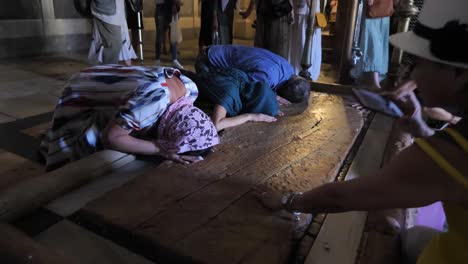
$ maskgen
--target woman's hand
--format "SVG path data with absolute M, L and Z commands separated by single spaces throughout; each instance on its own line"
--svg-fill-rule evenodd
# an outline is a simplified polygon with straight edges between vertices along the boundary
M 381 94 L 385 95 L 393 100 L 399 100 L 400 98 L 405 96 L 417 89 L 417 83 L 413 80 L 407 80 L 402 83 L 398 85 L 396 89 L 392 91 L 386 91 Z
M 405 115 L 398 120 L 397 121 L 400 126 L 404 131 L 409 133 L 417 137 L 420 137 L 426 135 L 425 131 L 429 128 L 428 127 L 422 117 L 422 108 L 418 100 L 413 92 L 409 92 L 404 96 L 400 97 L 395 103 L 398 105 Z
M 281 194 L 267 189 L 268 188 L 258 186 L 253 189 L 254 193 L 253 193 L 255 197 L 259 200 L 262 205 L 268 209 L 275 211 L 278 211 L 284 208 L 281 202 L 282 196 Z
M 169 160 L 182 164 L 187 164 L 196 163 L 203 160 L 203 157 L 199 156 L 177 155 L 179 154 L 175 153 L 171 153 L 160 152 L 158 155 L 168 160 Z
M 102 133 L 101 138 L 103 144 L 106 148 L 113 149 L 118 151 L 138 154 L 149 155 L 157 155 L 169 160 L 184 164 L 188 164 L 197 162 L 203 160 L 203 158 L 199 156 L 193 156 L 179 155 L 176 153 L 169 153 L 162 151 L 160 147 L 151 140 L 145 140 L 133 137 L 130 134 L 132 131 L 124 129 L 119 125 L 113 119 L 104 130 Z
M 417 117 L 421 116 L 421 106 L 414 93 L 414 91 L 417 87 L 416 82 L 412 80 L 408 80 L 399 85 L 394 91 L 386 91 L 380 94 L 386 97 L 395 102 L 399 107 L 405 115 L 407 117 Z
M 253 113 L 249 115 L 251 116 L 250 117 L 249 121 L 256 122 L 275 122 L 277 119 L 275 117 L 263 114 L 257 113 Z
M 405 115 L 397 121 L 400 126 L 404 131 L 409 133 L 417 137 L 427 137 L 433 135 L 434 131 L 429 127 L 427 125 L 422 116 L 422 108 L 420 103 L 416 97 L 414 91 L 417 87 L 416 82 L 411 80 L 403 83 L 398 87 L 396 91 L 386 95 L 396 103 Z

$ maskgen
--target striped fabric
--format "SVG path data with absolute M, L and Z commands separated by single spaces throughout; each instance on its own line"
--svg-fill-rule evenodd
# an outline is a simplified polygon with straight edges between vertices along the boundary
M 54 112 L 52 128 L 49 132 L 46 139 L 42 142 L 43 150 L 46 156 L 46 169 L 50 170 L 59 167 L 68 162 L 80 159 L 102 149 L 100 138 L 101 132 L 113 117 L 120 126 L 128 130 L 143 132 L 155 124 L 168 107 L 170 102 L 170 96 L 166 79 L 178 75 L 186 87 L 186 97 L 193 103 L 198 95 L 198 90 L 194 82 L 184 76 L 177 70 L 172 68 L 135 66 L 129 67 L 117 65 L 102 65 L 84 69 L 72 77 L 67 83 Z

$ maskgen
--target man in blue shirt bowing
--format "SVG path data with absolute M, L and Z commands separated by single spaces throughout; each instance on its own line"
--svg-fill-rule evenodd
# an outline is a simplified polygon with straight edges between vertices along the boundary
M 237 45 L 213 45 L 204 50 L 197 60 L 196 65 L 197 74 L 193 73 L 186 73 L 189 78 L 193 79 L 199 88 L 201 98 L 206 99 L 214 105 L 211 117 L 218 131 L 230 127 L 239 125 L 246 122 L 276 122 L 276 116 L 281 116 L 278 105 L 303 102 L 308 100 L 310 93 L 310 83 L 305 79 L 293 74 L 293 68 L 285 59 L 264 49 Z
M 293 68 L 289 62 L 282 57 L 267 50 L 259 48 L 239 45 L 214 45 L 205 49 L 204 53 L 198 58 L 195 66 L 198 73 L 210 71 L 214 69 L 228 69 L 235 68 L 245 72 L 251 81 L 265 82 L 282 98 L 278 98 L 280 103 L 298 103 L 309 100 L 310 92 L 310 85 L 307 80 L 294 74 Z

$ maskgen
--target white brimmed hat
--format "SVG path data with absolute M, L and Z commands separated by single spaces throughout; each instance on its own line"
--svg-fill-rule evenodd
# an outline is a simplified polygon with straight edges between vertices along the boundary
M 419 16 L 418 23 L 413 31 L 406 32 L 395 34 L 390 37 L 390 43 L 408 53 L 433 61 L 461 68 L 468 69 L 468 0 L 425 0 L 425 1 Z

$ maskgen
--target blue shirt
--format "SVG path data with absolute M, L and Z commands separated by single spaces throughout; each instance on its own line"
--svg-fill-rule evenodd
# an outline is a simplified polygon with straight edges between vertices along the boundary
M 237 45 L 213 45 L 208 50 L 208 59 L 211 65 L 216 68 L 223 69 L 236 68 L 247 73 L 249 77 L 252 81 L 265 82 L 275 91 L 280 86 L 289 79 L 290 79 L 294 72 L 290 63 L 282 57 L 267 50 L 259 48 Z

